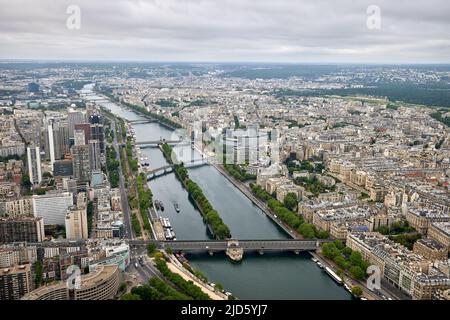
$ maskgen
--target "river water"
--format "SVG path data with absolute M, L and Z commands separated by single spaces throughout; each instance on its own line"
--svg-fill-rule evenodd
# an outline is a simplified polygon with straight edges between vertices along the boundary
M 324 271 L 316 266 L 308 253 L 295 254 L 290 252 L 281 254 L 245 254 L 241 263 L 231 263 L 224 254 L 210 255 L 189 255 L 188 258 L 191 265 L 205 274 L 211 282 L 221 283 L 225 289 L 241 299 L 351 299 L 351 295 L 341 286 L 337 285 Z M 290 237 L 256 207 L 249 200 L 212 166 L 207 165 L 189 169 L 189 175 L 203 190 L 206 196 L 230 229 L 233 237 L 239 239 L 284 239 Z M 189 198 L 187 193 L 173 172 L 149 181 L 149 186 L 155 198 L 162 201 L 165 207 L 164 212 L 158 212 L 163 216 L 169 218 L 178 240 L 199 240 L 211 238 L 199 212 Z M 133 124 L 137 142 L 158 140 L 162 138 L 176 140 L 171 130 L 157 123 Z M 126 120 L 144 120 L 138 114 L 114 103 L 101 100 L 96 102 Z M 150 168 L 157 168 L 168 164 L 158 148 L 143 148 L 141 152 L 149 157 Z M 178 146 L 174 148 L 179 159 L 186 161 L 192 157 L 201 159 L 201 155 L 187 146 Z M 181 211 L 177 213 L 173 206 L 176 201 L 179 205 Z

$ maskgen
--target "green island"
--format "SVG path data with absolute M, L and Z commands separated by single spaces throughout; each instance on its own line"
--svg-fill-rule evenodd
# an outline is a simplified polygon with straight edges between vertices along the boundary
M 213 207 L 199 186 L 192 180 L 190 178 L 187 170 L 182 163 L 174 165 L 176 175 L 188 192 L 189 196 L 195 201 L 206 222 L 211 228 L 211 230 L 217 239 L 226 239 L 231 238 L 231 233 L 229 227 L 224 223 L 219 214 Z M 173 164 L 172 153 L 172 147 L 166 143 L 161 145 L 161 149 L 165 158 L 169 163 Z

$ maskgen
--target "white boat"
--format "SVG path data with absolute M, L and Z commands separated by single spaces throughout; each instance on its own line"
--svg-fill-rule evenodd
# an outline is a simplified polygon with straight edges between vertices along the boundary
M 325 267 L 325 270 L 333 279 L 334 280 L 339 284 L 342 284 L 343 282 L 343 280 L 332 270 L 328 267 Z
M 316 263 L 319 261 L 315 258 L 312 258 L 312 261 Z

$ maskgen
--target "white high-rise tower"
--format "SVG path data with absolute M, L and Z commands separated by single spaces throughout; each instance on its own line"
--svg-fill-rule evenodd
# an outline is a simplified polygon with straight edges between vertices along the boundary
M 34 184 L 38 184 L 41 183 L 42 179 L 40 152 L 39 147 L 35 146 L 37 147 L 27 147 L 28 168 L 30 181 Z

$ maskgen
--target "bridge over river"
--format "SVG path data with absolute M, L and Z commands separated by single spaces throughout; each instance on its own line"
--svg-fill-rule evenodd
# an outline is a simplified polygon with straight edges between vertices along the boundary
M 135 145 L 139 146 L 141 148 L 157 148 L 161 145 L 165 143 L 171 146 L 190 145 L 191 143 L 190 141 L 182 140 L 150 140 L 146 141 L 139 141 L 135 142 Z
M 279 239 L 277 240 L 211 240 L 207 241 L 203 240 L 193 240 L 187 241 L 183 240 L 169 241 L 143 240 L 130 240 L 129 242 L 130 246 L 135 248 L 144 247 L 151 243 L 155 244 L 160 249 L 165 249 L 170 248 L 174 251 L 189 252 L 207 252 L 211 254 L 217 252 L 224 252 L 231 248 L 240 248 L 244 252 L 252 251 L 261 253 L 268 252 L 274 252 L 291 251 L 295 252 L 306 251 L 316 251 L 322 243 L 331 241 L 329 240 L 309 240 L 287 239 Z
M 145 167 L 141 169 L 146 175 L 147 177 L 147 181 L 151 180 L 157 177 L 170 173 L 174 171 L 174 166 L 173 164 L 169 164 L 158 168 L 150 169 L 152 168 L 145 168 Z M 208 164 L 208 163 L 207 159 L 198 159 L 196 160 L 184 163 L 183 164 L 185 168 L 191 168 L 203 166 Z

